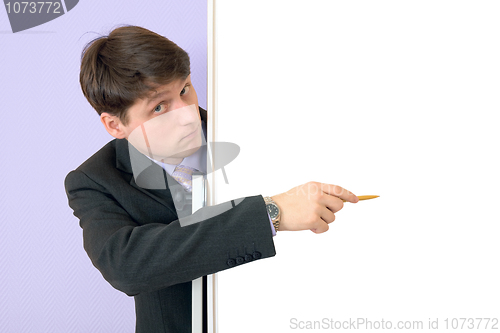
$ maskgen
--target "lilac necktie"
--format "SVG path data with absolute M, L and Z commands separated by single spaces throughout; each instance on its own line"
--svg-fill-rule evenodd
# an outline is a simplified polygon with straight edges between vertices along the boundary
M 192 192 L 192 175 L 195 170 L 195 169 L 188 166 L 181 165 L 177 165 L 172 175 L 172 177 L 185 188 L 188 192 Z

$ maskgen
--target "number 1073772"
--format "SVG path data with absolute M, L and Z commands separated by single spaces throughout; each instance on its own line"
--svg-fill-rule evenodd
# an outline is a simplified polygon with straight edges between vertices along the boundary
M 15 2 L 11 3 L 10 1 L 5 4 L 8 14 L 13 13 L 21 13 L 25 14 L 29 13 L 33 14 L 38 13 L 47 12 L 45 13 L 50 13 L 51 8 L 53 13 L 60 14 L 61 4 L 60 2 Z

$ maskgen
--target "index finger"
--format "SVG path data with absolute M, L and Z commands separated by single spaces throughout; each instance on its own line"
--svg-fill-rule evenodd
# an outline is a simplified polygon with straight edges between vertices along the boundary
M 358 197 L 351 192 L 337 185 L 329 184 L 322 183 L 322 191 L 330 195 L 332 195 L 349 202 L 354 203 L 358 202 L 359 201 Z

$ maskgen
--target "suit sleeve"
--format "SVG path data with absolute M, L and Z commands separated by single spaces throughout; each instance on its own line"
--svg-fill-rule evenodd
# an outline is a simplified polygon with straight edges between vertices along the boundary
M 162 289 L 175 284 L 191 281 L 201 276 L 210 274 L 258 259 L 270 257 L 276 254 L 269 224 L 269 219 L 262 196 L 246 197 L 235 207 L 202 222 L 181 227 L 178 220 L 166 224 L 158 223 L 140 224 L 133 220 L 124 208 L 103 187 L 92 180 L 82 171 L 76 170 L 69 173 L 65 180 L 65 186 L 70 206 L 79 220 L 83 231 L 84 247 L 93 264 L 113 287 L 130 295 Z M 215 206 L 202 208 L 204 210 L 214 209 Z

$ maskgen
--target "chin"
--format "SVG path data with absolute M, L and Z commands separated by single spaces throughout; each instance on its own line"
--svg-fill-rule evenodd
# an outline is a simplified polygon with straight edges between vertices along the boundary
M 185 157 L 189 156 L 193 154 L 199 150 L 200 148 L 199 144 L 198 146 L 195 147 L 188 150 L 186 155 Z

